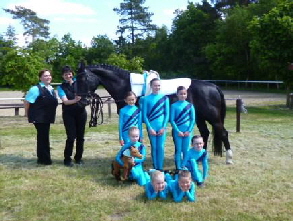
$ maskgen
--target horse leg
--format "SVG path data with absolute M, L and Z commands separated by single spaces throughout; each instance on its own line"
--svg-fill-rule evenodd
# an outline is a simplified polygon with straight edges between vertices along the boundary
M 230 145 L 228 137 L 228 132 L 223 126 L 222 140 L 224 144 L 226 151 L 226 164 L 233 164 L 232 157 L 233 159 L 233 153 L 230 147 Z
M 217 156 L 221 156 L 222 158 L 222 138 L 221 133 L 221 129 L 219 129 L 215 126 L 213 124 L 213 134 L 214 138 L 213 139 L 214 151 L 214 155 Z
M 205 120 L 201 119 L 198 115 L 197 120 L 197 126 L 201 135 L 203 138 L 204 143 L 204 147 L 202 148 L 207 149 L 207 144 L 210 132 L 209 131 Z
M 215 144 L 217 144 L 218 146 L 215 146 L 215 151 L 222 151 L 222 142 L 223 142 L 226 150 L 226 164 L 233 164 L 232 158 L 233 156 L 232 149 L 231 151 L 230 144 L 228 138 L 228 132 L 225 128 L 222 123 L 217 123 L 213 125 L 214 130 L 215 134 Z M 218 144 L 221 143 L 220 147 L 221 149 L 219 149 L 219 146 Z M 217 147 L 218 149 L 216 149 Z

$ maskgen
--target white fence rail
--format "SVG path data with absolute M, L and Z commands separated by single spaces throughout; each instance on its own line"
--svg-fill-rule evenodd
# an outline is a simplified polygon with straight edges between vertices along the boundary
M 243 86 L 248 87 L 250 84 L 251 86 L 252 89 L 253 87 L 253 85 L 256 84 L 260 85 L 261 84 L 267 85 L 267 89 L 270 89 L 270 85 L 274 85 L 275 87 L 275 88 L 279 89 L 280 87 L 284 82 L 282 81 L 266 81 L 242 80 L 204 80 L 214 83 L 220 82 L 218 83 L 224 83 L 227 88 L 228 84 L 237 84 L 237 85 L 239 89 L 241 85 L 245 85 Z

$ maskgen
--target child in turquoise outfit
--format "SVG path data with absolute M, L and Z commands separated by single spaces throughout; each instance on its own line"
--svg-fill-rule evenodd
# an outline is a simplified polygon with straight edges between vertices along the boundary
M 189 148 L 193 129 L 196 121 L 195 109 L 193 105 L 186 100 L 187 96 L 187 91 L 185 87 L 179 86 L 177 89 L 177 93 L 178 101 L 171 105 L 170 114 L 170 122 L 173 128 L 172 133 L 173 139 L 175 146 L 175 157 L 174 155 L 176 168 L 178 170 L 181 170 L 182 156 L 183 153 L 183 158 L 185 157 Z
M 140 109 L 135 106 L 137 98 L 136 97 L 135 93 L 131 91 L 129 91 L 126 96 L 124 101 L 128 104 L 120 110 L 119 117 L 119 141 L 122 146 L 130 141 L 128 134 L 128 131 L 130 127 L 138 127 L 140 131 L 140 141 L 142 142 L 143 135 L 142 130 L 142 115 Z
M 192 147 L 188 152 L 182 163 L 182 168 L 186 167 L 191 173 L 192 177 L 192 179 L 196 182 L 199 187 L 204 187 L 205 185 L 204 183 L 208 175 L 209 168 L 208 159 L 208 154 L 206 150 L 202 148 L 204 144 L 203 139 L 201 136 L 194 136 L 192 139 Z M 198 164 L 200 161 L 202 165 L 202 171 L 199 169 Z
M 169 173 L 165 174 L 168 185 L 168 187 L 171 193 L 172 193 L 173 199 L 176 202 L 182 202 L 184 198 L 191 202 L 195 202 L 196 200 L 196 187 L 191 178 L 191 173 L 187 170 L 183 170 L 179 171 L 179 174 L 175 174 L 175 179 L 172 179 L 172 177 Z
M 150 85 L 152 90 L 151 94 L 143 98 L 143 119 L 145 123 L 147 128 L 151 146 L 151 154 L 154 168 L 158 170 L 163 170 L 164 162 L 164 147 L 166 136 L 166 127 L 169 120 L 169 98 L 159 93 L 160 91 L 160 80 L 156 78 L 151 80 Z
M 142 159 L 135 158 L 134 161 L 135 165 L 132 168 L 130 172 L 130 177 L 135 180 L 137 181 L 138 185 L 142 186 L 146 184 L 149 179 L 148 174 L 144 171 L 143 166 L 143 164 L 146 158 L 146 147 L 140 142 L 139 141 L 140 136 L 140 132 L 138 128 L 136 127 L 130 127 L 129 132 L 128 130 L 129 134 L 130 142 L 127 143 L 122 146 L 120 150 L 117 154 L 116 156 L 116 160 L 122 167 L 123 165 L 122 156 L 125 150 L 130 149 L 132 145 L 133 146 L 137 148 L 142 155 Z
M 156 170 L 154 170 L 150 172 L 150 176 L 151 180 L 145 185 L 145 192 L 148 199 L 151 200 L 158 198 L 165 199 L 167 198 L 168 190 L 168 186 L 165 180 L 165 176 L 163 172 Z

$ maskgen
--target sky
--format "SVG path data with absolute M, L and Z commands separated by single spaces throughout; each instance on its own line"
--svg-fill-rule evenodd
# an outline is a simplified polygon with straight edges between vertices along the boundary
M 119 7 L 123 0 L 0 0 L 0 34 L 5 35 L 8 26 L 10 25 L 15 28 L 18 40 L 18 43 L 21 47 L 25 41 L 22 35 L 23 29 L 20 20 L 12 19 L 12 15 L 4 11 L 3 8 L 8 9 L 15 9 L 15 6 L 22 6 L 36 12 L 39 18 L 46 19 L 50 21 L 49 25 L 50 29 L 51 37 L 56 37 L 60 40 L 64 35 L 70 33 L 72 38 L 77 41 L 81 41 L 85 45 L 90 46 L 90 42 L 92 38 L 98 35 L 107 35 L 112 40 L 117 39 L 116 31 L 119 24 L 119 16 L 112 10 Z M 160 27 L 165 24 L 169 30 L 171 29 L 172 21 L 175 16 L 173 13 L 176 9 L 185 10 L 189 1 L 188 0 L 146 0 L 144 6 L 149 7 L 148 11 L 154 13 L 154 14 L 151 18 L 154 24 Z M 195 1 L 190 1 L 196 3 L 202 0 L 197 0 Z

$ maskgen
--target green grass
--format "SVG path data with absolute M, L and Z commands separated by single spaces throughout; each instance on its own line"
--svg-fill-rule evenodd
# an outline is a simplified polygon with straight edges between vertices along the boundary
M 236 127 L 235 107 L 228 107 L 226 122 L 230 140 L 234 153 L 234 166 L 225 165 L 225 157 L 214 156 L 210 151 L 210 174 L 208 178 L 206 189 L 197 189 L 197 203 L 174 203 L 170 197 L 165 201 L 160 200 L 150 201 L 146 200 L 143 188 L 133 183 L 118 184 L 110 174 L 110 164 L 119 149 L 117 126 L 117 116 L 96 128 L 87 128 L 85 150 L 84 155 L 85 165 L 68 168 L 63 166 L 63 154 L 65 139 L 64 127 L 60 118 L 51 128 L 51 139 L 53 166 L 38 166 L 36 162 L 35 139 L 36 133 L 33 125 L 27 123 L 26 119 L 22 117 L 1 117 L 0 144 L 0 214 L 1 220 L 22 220 L 26 221 L 53 220 L 176 220 L 239 220 L 243 221 L 252 220 L 293 220 L 293 185 L 292 122 L 293 112 L 281 106 L 272 106 L 253 107 L 247 106 L 248 114 L 241 114 L 241 133 L 235 133 Z M 167 139 L 165 169 L 174 169 L 173 155 L 174 149 L 169 128 L 169 135 Z M 149 141 L 146 139 L 148 158 L 144 168 L 151 168 Z M 208 149 L 211 150 L 211 142 Z

